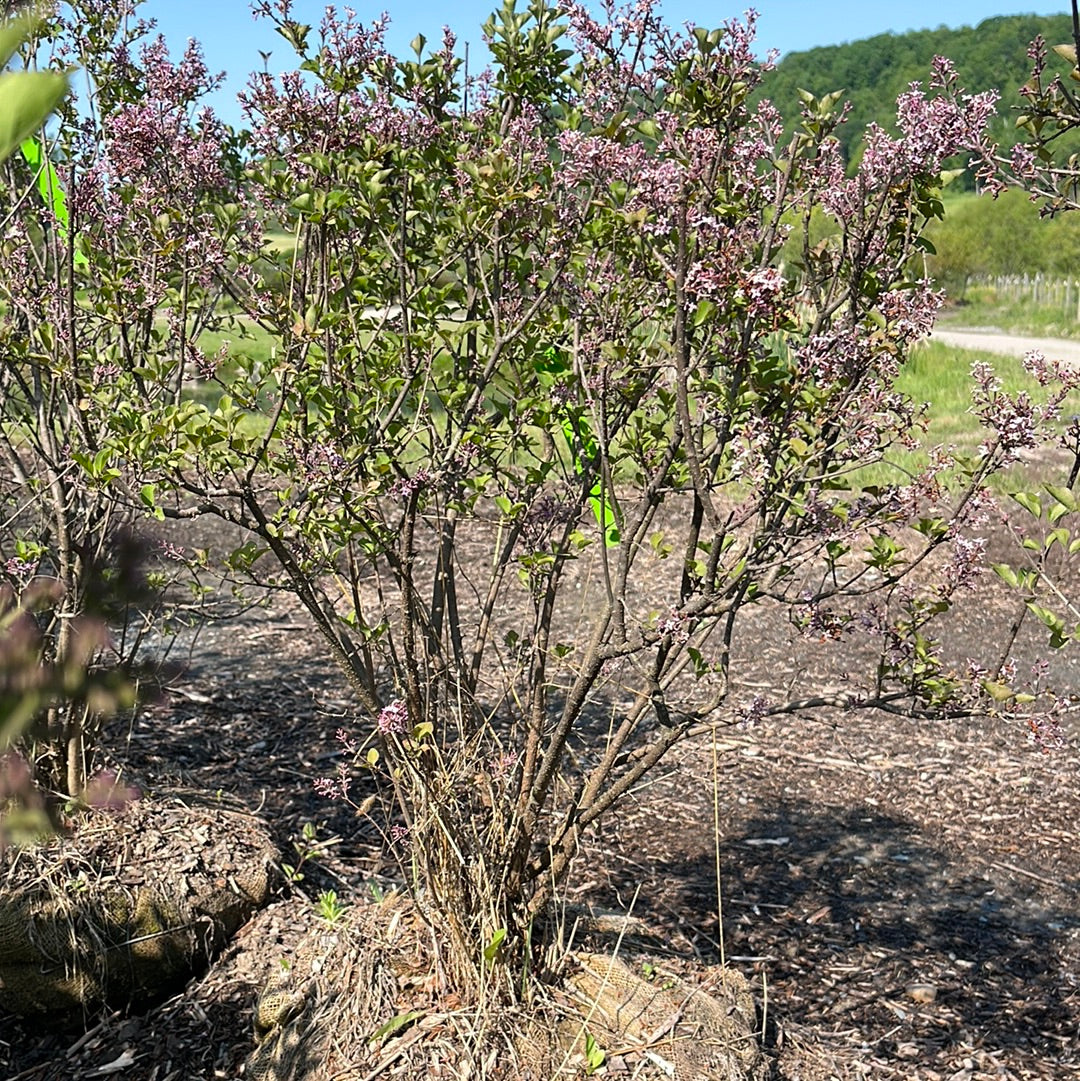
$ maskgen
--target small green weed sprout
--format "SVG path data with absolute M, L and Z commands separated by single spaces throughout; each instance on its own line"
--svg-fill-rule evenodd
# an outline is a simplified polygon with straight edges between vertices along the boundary
M 592 1076 L 604 1065 L 606 1057 L 604 1052 L 590 1032 L 585 1033 L 586 1076 Z
M 335 890 L 328 890 L 320 893 L 317 900 L 318 914 L 331 926 L 335 925 L 342 918 L 348 907 L 340 901 Z
M 318 828 L 309 821 L 302 826 L 301 839 L 292 842 L 297 858 L 295 864 L 283 863 L 282 868 L 287 881 L 291 883 L 300 883 L 305 877 L 302 868 L 309 862 L 315 860 L 326 853 L 332 846 L 341 840 L 337 837 L 330 837 L 322 841 L 318 840 Z

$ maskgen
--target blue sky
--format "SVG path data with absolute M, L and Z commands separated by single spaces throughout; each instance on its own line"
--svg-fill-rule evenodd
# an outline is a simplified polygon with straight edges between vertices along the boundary
M 1057 14 L 1068 10 L 1064 0 L 1055 3 L 985 0 L 902 0 L 896 3 L 866 0 L 759 0 L 751 5 L 744 0 L 714 4 L 691 3 L 687 0 L 666 0 L 661 10 L 670 24 L 689 20 L 712 27 L 753 5 L 760 13 L 758 40 L 763 52 L 771 47 L 786 52 L 855 40 L 891 30 L 897 32 L 930 27 L 975 25 L 990 16 L 1015 13 Z M 291 60 L 289 47 L 265 21 L 256 22 L 251 15 L 249 0 L 146 0 L 140 12 L 155 19 L 175 53 L 181 50 L 189 36 L 200 40 L 211 69 L 229 73 L 225 91 L 212 104 L 225 121 L 239 124 L 240 114 L 233 101 L 250 71 L 262 68 L 258 50 L 271 51 L 270 71 L 282 70 Z M 350 4 L 367 22 L 386 9 L 392 18 L 389 45 L 393 51 L 403 52 L 417 31 L 436 41 L 443 24 L 449 24 L 462 41 L 469 40 L 479 51 L 480 23 L 502 0 L 463 0 L 439 5 L 428 0 L 377 0 L 373 3 L 351 0 Z M 322 0 L 295 0 L 294 16 L 317 26 L 325 4 Z

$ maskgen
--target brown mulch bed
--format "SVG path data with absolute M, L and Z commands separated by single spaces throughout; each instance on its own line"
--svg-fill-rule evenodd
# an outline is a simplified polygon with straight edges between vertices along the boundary
M 1076 731 L 1065 750 L 1046 756 L 1029 747 L 1024 732 L 992 718 L 932 723 L 893 716 L 839 711 L 826 716 L 777 718 L 744 732 L 730 726 L 688 742 L 589 839 L 575 877 L 574 898 L 631 911 L 667 931 L 674 949 L 714 964 L 722 955 L 756 984 L 780 1078 L 795 1081 L 872 1078 L 953 1081 L 1080 1078 L 1080 796 Z M 304 881 L 249 922 L 208 972 L 164 1003 L 110 1014 L 83 1034 L 0 1017 L 0 1078 L 43 1081 L 112 1076 L 125 1081 L 236 1078 L 253 1043 L 251 1013 L 256 993 L 293 947 L 320 890 L 370 890 L 396 871 L 376 827 L 314 794 L 312 778 L 332 772 L 341 752 L 334 734 L 352 709 L 302 616 L 283 601 L 203 633 L 185 680 L 136 718 L 114 723 L 109 742 L 116 762 L 150 791 L 178 785 L 227 798 L 266 818 L 287 861 L 295 864 L 305 822 L 316 823 L 320 840 L 337 840 L 303 867 Z M 854 644 L 798 641 L 780 617 L 763 609 L 742 632 L 764 681 L 787 688 L 809 671 L 841 679 Z M 964 656 L 1000 624 L 999 594 L 989 583 L 954 623 L 955 649 Z M 1077 687 L 1074 656 L 1054 656 L 1057 682 Z M 1042 649 L 1034 638 L 1024 646 L 1030 659 Z

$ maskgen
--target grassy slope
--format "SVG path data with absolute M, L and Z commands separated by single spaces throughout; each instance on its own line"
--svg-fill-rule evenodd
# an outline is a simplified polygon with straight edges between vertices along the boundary
M 965 452 L 975 451 L 987 433 L 970 411 L 972 382 L 970 374 L 972 365 L 978 362 L 988 363 L 994 369 L 1006 392 L 1013 395 L 1027 390 L 1038 401 L 1038 385 L 1023 369 L 1019 360 L 979 351 L 957 349 L 932 341 L 918 345 L 898 381 L 897 388 L 919 402 L 928 403 L 927 432 L 921 441 L 924 446 L 953 445 Z M 863 484 L 902 483 L 906 471 L 915 470 L 927 460 L 924 453 L 897 452 L 888 455 L 890 463 L 870 466 L 858 473 L 857 480 Z M 1031 476 L 1031 470 L 1018 466 L 997 483 L 1001 488 L 1038 482 L 1040 478 Z M 1080 411 L 1080 395 L 1066 401 L 1062 413 L 1066 416 Z

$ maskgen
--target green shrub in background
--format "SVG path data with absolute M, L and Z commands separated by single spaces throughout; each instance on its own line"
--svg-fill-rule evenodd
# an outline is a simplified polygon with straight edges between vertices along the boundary
M 961 194 L 944 200 L 944 219 L 933 223 L 927 234 L 936 251 L 928 257 L 928 270 L 953 299 L 963 299 L 971 282 L 994 276 L 1016 276 L 1041 274 L 1054 278 L 1080 278 L 1080 222 L 1071 216 L 1046 217 L 1024 192 L 1012 188 L 995 198 L 991 195 Z
M 13 749 L 38 720 L 58 710 L 85 719 L 89 712 L 100 714 L 132 701 L 132 687 L 120 672 L 97 664 L 109 636 L 102 605 L 114 604 L 130 591 L 137 576 L 130 551 L 104 577 L 88 552 L 82 577 L 86 585 L 78 610 L 71 610 L 64 580 L 50 571 L 63 561 L 48 560 L 46 547 L 22 534 L 27 507 L 47 505 L 49 484 L 24 469 L 32 439 L 27 437 L 31 427 L 52 422 L 48 414 L 32 417 L 9 398 L 4 404 L 1 460 L 9 473 L 0 485 L 0 640 L 0 849 L 9 838 L 30 839 L 50 826 L 46 805 L 36 790 L 34 773 Z M 68 93 L 68 75 L 57 71 L 12 70 L 0 74 L 0 164 L 20 149 L 34 173 L 34 184 L 62 228 L 68 221 L 55 171 L 42 150 L 44 143 L 36 134 Z M 0 67 L 8 65 L 23 45 L 34 41 L 42 20 L 32 8 L 0 24 Z M 72 778 L 71 794 L 81 791 L 85 773 Z M 58 535 L 49 530 L 43 539 Z

